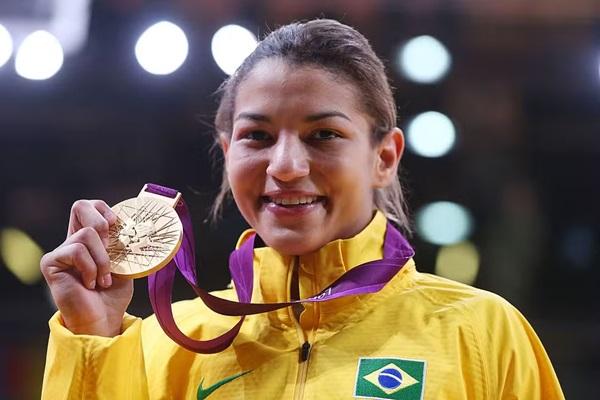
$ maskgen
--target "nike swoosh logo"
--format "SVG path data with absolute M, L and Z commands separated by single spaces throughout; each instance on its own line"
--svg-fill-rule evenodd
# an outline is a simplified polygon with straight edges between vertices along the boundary
M 251 372 L 251 370 L 245 371 L 229 377 L 217 382 L 210 386 L 205 389 L 201 386 L 203 386 L 204 379 L 202 379 L 198 388 L 197 395 L 197 400 L 203 400 L 205 399 L 216 390 L 222 386 L 246 374 Z

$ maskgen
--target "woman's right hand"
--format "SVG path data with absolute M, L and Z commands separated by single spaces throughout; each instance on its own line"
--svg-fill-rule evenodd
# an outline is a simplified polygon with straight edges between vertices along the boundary
M 100 200 L 78 200 L 73 205 L 71 210 L 67 238 L 59 247 L 43 256 L 40 266 L 56 305 L 61 313 L 62 320 L 67 328 L 75 334 L 85 334 L 111 337 L 120 334 L 123 316 L 133 296 L 133 280 L 111 276 L 107 251 L 108 243 L 109 227 L 117 221 L 117 217 L 107 204 Z

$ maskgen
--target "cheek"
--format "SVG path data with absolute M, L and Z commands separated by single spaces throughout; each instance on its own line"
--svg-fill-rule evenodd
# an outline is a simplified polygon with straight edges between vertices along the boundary
M 233 145 L 229 150 L 227 166 L 227 174 L 230 186 L 237 202 L 238 198 L 249 192 L 258 192 L 262 190 L 261 184 L 264 179 L 266 168 L 264 161 L 257 154 L 251 154 Z
M 365 187 L 372 187 L 372 182 L 373 160 L 365 154 L 353 154 L 350 156 L 345 156 L 337 158 L 332 158 L 322 164 L 322 169 L 323 173 L 328 174 L 331 180 L 340 186 L 344 186 L 351 190 L 358 191 Z
M 342 157 L 329 163 L 323 164 L 323 173 L 327 175 L 334 198 L 332 200 L 344 209 L 344 212 L 356 212 L 363 207 L 370 209 L 373 198 L 374 183 L 373 180 L 373 159 L 364 154 L 355 154 L 351 157 Z

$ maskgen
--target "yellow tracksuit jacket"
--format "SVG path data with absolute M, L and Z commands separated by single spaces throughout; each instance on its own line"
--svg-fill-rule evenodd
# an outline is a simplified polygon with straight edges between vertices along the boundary
M 42 397 L 49 400 L 76 399 L 339 399 L 366 398 L 391 399 L 502 399 L 547 400 L 564 398 L 547 354 L 532 328 L 518 311 L 497 295 L 435 276 L 417 272 L 412 259 L 380 292 L 307 305 L 298 322 L 290 308 L 248 317 L 232 346 L 219 354 L 199 355 L 179 347 L 165 335 L 153 316 L 143 320 L 130 316 L 124 318 L 121 335 L 109 338 L 73 334 L 62 325 L 59 313 L 52 316 Z M 254 255 L 255 278 L 253 302 L 280 302 L 289 300 L 293 267 L 298 265 L 300 295 L 303 299 L 319 292 L 351 267 L 381 258 L 386 219 L 378 212 L 372 222 L 354 238 L 331 242 L 315 253 L 298 257 L 283 256 L 269 248 L 257 248 Z M 215 315 L 198 299 L 174 304 L 174 311 L 179 327 L 191 337 L 209 339 L 230 328 L 238 318 Z M 234 291 L 230 289 L 215 293 L 223 298 L 236 299 Z M 240 239 L 240 243 L 250 235 L 246 231 Z

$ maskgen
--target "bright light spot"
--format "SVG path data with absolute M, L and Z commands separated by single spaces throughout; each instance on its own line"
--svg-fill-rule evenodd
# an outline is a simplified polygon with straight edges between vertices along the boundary
M 418 115 L 412 120 L 408 126 L 407 133 L 408 131 L 407 141 L 410 149 L 417 154 L 426 157 L 439 157 L 448 153 L 453 147 L 455 143 L 456 134 L 454 126 L 452 122 L 448 117 L 441 113 L 433 111 L 429 111 Z
M 140 65 L 148 72 L 157 75 L 164 75 L 172 73 L 176 70 L 183 64 L 187 57 L 189 49 L 188 41 L 183 30 L 173 23 L 166 21 L 161 21 L 151 26 L 141 35 L 136 44 L 135 49 L 135 55 Z
M 443 78 L 450 68 L 451 61 L 451 57 L 445 46 L 438 40 L 432 36 L 424 35 L 409 40 L 400 50 L 398 63 L 400 67 L 401 73 L 409 79 L 418 83 L 434 83 Z
M 467 209 L 460 205 L 452 202 L 441 201 L 428 204 L 417 213 L 416 220 L 417 231 L 426 241 L 440 245 L 447 245 L 456 243 L 465 240 L 471 233 L 473 224 L 471 215 Z
M 12 54 L 13 48 L 13 42 L 10 34 L 6 28 L 2 25 L 0 25 L 0 68 L 8 61 Z
M 232 75 L 243 62 L 254 50 L 258 44 L 256 36 L 244 27 L 237 25 L 228 25 L 219 29 L 213 36 L 211 46 L 213 57 L 218 66 L 228 75 Z
M 479 270 L 480 257 L 477 248 L 471 242 L 465 241 L 452 245 L 443 247 L 439 250 L 436 261 L 435 269 L 435 273 L 440 276 L 470 285 L 474 283 Z
M 53 76 L 59 71 L 63 64 L 64 59 L 63 50 L 57 38 L 48 32 L 40 30 L 32 33 L 25 38 L 21 44 L 16 54 L 15 63 L 15 67 L 18 74 L 26 79 L 37 80 L 43 80 L 48 79 Z
M 86 44 L 89 30 L 91 7 L 92 0 L 53 0 L 45 3 L 50 3 L 52 8 L 50 20 L 48 22 L 48 31 L 52 32 L 60 42 L 66 56 L 79 52 Z
M 34 284 L 38 282 L 41 277 L 40 267 L 39 266 L 40 260 L 43 254 L 43 250 L 35 242 L 32 238 L 22 231 L 14 228 L 7 228 L 0 231 L 0 253 L 4 263 L 11 272 L 22 282 L 26 284 Z

